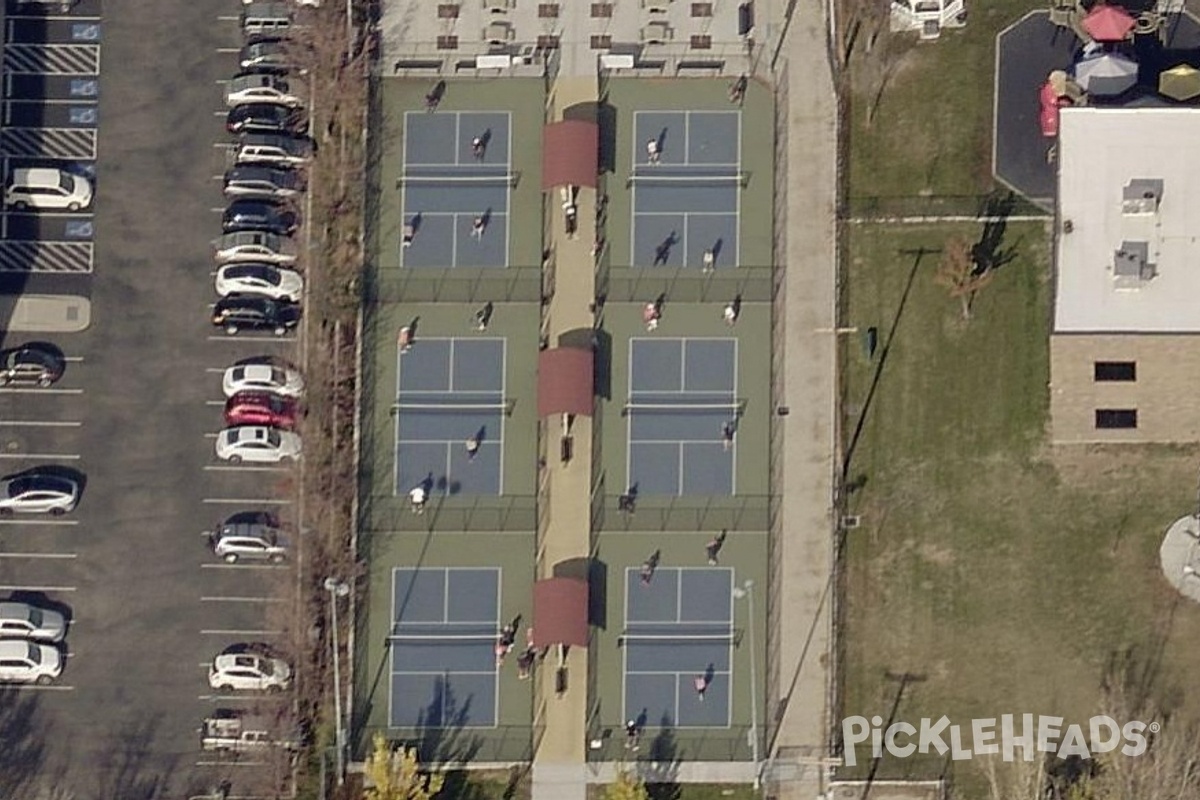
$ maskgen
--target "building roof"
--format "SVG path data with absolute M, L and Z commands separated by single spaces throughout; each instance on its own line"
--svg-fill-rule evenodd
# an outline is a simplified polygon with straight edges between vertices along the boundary
M 542 189 L 548 190 L 561 186 L 577 186 L 596 187 L 598 182 L 599 128 L 595 122 L 569 119 L 544 126 L 542 153 Z
M 591 416 L 593 408 L 593 354 L 591 350 L 565 347 L 540 351 L 538 363 L 538 414 L 541 418 L 557 414 L 568 414 Z
M 588 582 L 577 578 L 555 577 L 534 583 L 533 646 L 539 649 L 556 645 L 570 645 L 586 647 L 588 643 Z
M 1200 108 L 1132 108 L 1062 108 L 1059 135 L 1059 227 L 1056 239 L 1056 287 L 1054 328 L 1055 332 L 1200 332 L 1200 216 L 1195 211 L 1200 205 Z

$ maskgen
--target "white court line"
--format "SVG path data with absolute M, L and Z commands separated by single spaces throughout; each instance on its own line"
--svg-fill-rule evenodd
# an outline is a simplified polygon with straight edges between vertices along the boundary
M 78 588 L 71 586 L 45 586 L 11 585 L 0 585 L 0 591 L 17 592 L 74 592 Z
M 208 465 L 203 468 L 206 471 L 259 472 L 286 472 L 290 469 L 286 467 L 265 467 L 240 465 L 232 466 Z
M 9 459 L 53 460 L 65 460 L 76 461 L 81 459 L 81 455 L 71 454 L 48 454 L 26 453 L 0 453 L 0 458 Z
M 78 395 L 83 394 L 84 389 L 28 388 L 5 387 L 0 389 L 0 393 L 15 393 L 50 394 L 73 394 Z
M 293 501 L 289 500 L 250 498 L 204 498 L 201 503 L 208 504 L 256 505 L 290 505 Z
M 283 635 L 284 631 L 280 630 L 250 630 L 228 629 L 202 629 L 199 634 L 204 635 L 233 636 L 276 636 Z
M 708 216 L 721 216 L 725 217 L 736 216 L 736 212 L 707 212 L 699 212 L 695 211 L 681 212 L 653 211 L 638 211 L 635 215 L 644 217 L 655 216 L 682 216 L 686 218 L 693 216 L 699 217 Z
M 58 421 L 6 420 L 0 419 L 0 426 L 25 427 L 81 427 L 83 423 L 75 421 Z
M 285 598 L 233 596 L 200 596 L 200 602 L 233 602 L 256 603 L 264 604 L 290 602 Z
M 0 558 L 16 558 L 39 559 L 73 559 L 77 558 L 77 554 L 73 553 L 44 553 L 22 552 L 0 552 Z

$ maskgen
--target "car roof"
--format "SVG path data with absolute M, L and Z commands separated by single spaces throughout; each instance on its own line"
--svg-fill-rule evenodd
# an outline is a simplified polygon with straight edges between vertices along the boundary
M 27 657 L 32 648 L 36 646 L 32 643 L 25 640 L 0 640 L 0 659 L 15 658 L 23 658 Z
M 36 168 L 18 168 L 13 170 L 14 179 L 19 179 L 19 182 L 26 183 L 57 183 L 59 177 L 63 170 L 52 168 L 38 167 Z
M 30 604 L 21 602 L 11 601 L 0 602 L 0 619 L 28 619 L 33 608 Z

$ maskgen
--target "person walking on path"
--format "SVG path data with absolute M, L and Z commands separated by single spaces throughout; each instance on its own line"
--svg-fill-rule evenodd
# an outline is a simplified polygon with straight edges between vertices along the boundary
M 490 301 L 477 310 L 474 316 L 477 331 L 486 331 L 494 311 L 494 304 Z
M 465 441 L 465 447 L 468 459 L 468 461 L 474 461 L 479 451 L 481 443 L 478 434 L 473 435 Z
M 643 310 L 643 321 L 648 332 L 652 332 L 657 329 L 661 316 L 661 312 L 655 303 L 648 303 Z
M 718 566 L 718 558 L 727 534 L 727 530 L 723 530 L 707 543 L 705 547 L 707 562 L 710 566 Z
M 641 581 L 644 586 L 649 586 L 656 570 L 661 557 L 661 551 L 656 550 L 643 562 L 640 573 Z
M 708 678 L 702 674 L 696 676 L 694 679 L 694 686 L 697 697 L 700 702 L 703 702 L 705 698 L 705 694 L 708 687 Z

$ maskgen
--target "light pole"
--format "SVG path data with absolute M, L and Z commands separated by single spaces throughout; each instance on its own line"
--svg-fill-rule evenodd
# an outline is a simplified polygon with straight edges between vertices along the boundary
M 735 599 L 747 598 L 748 602 L 750 643 L 750 681 L 751 703 L 751 720 L 750 741 L 754 771 L 753 787 L 756 792 L 761 788 L 758 711 L 756 641 L 755 632 L 755 620 L 753 591 L 754 581 L 749 579 L 744 582 L 743 587 L 733 587 L 732 594 Z
M 331 643 L 333 654 L 334 674 L 335 730 L 337 757 L 337 781 L 339 786 L 344 785 L 344 732 L 342 721 L 340 686 L 340 656 L 338 638 L 337 599 L 348 595 L 351 587 L 343 581 L 330 577 L 324 580 L 324 588 L 330 593 L 331 625 Z

